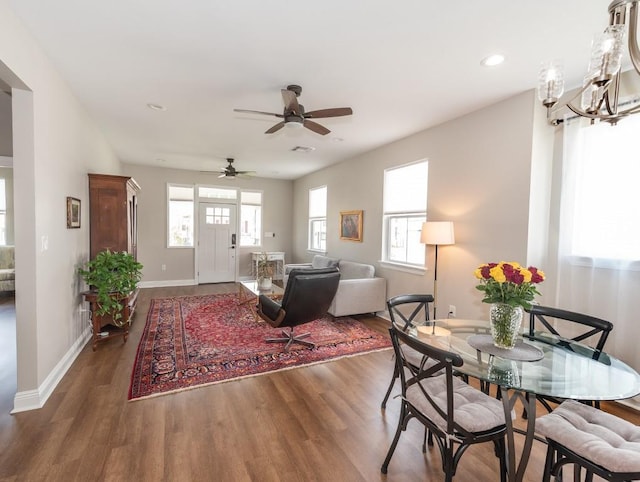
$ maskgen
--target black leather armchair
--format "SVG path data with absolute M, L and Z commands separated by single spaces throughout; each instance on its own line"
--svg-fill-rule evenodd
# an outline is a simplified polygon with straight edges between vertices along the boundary
M 286 288 L 282 299 L 279 303 L 264 295 L 260 295 L 258 299 L 257 312 L 260 317 L 273 327 L 289 327 L 289 331 L 282 330 L 283 336 L 278 338 L 268 338 L 266 342 L 286 342 L 285 350 L 288 350 L 292 343 L 299 343 L 315 348 L 315 343 L 305 340 L 310 334 L 306 333 L 294 336 L 294 327 L 317 319 L 325 315 L 337 291 L 340 275 L 338 268 L 326 268 L 324 269 L 295 269 L 290 272 Z

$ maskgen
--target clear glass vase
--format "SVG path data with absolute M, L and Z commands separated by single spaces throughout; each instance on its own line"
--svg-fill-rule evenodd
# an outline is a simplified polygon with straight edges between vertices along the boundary
M 499 348 L 510 349 L 514 347 L 518 337 L 524 314 L 524 310 L 522 306 L 514 306 L 504 303 L 492 303 L 490 306 L 490 319 L 491 333 L 494 345 Z

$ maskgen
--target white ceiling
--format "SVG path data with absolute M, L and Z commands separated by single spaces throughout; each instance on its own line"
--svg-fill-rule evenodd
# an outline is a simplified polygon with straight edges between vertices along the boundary
M 122 162 L 198 170 L 217 170 L 225 165 L 224 157 L 235 157 L 237 170 L 254 170 L 262 177 L 293 179 L 535 87 L 541 60 L 563 59 L 568 85 L 578 85 L 586 71 L 592 36 L 606 28 L 608 0 L 461 0 L 454 2 L 427 0 L 325 0 L 319 1 L 257 0 L 7 0 L 106 135 Z M 324 137 L 305 129 L 283 129 L 269 136 L 263 132 L 281 119 L 232 111 L 236 108 L 282 113 L 281 89 L 293 83 L 304 87 L 299 100 L 307 110 L 352 106 L 353 116 L 317 120 L 333 132 Z M 497 51 L 506 56 L 505 64 L 490 69 L 479 64 L 482 58 Z M 310 153 L 291 152 L 296 145 L 316 148 Z M 148 102 L 166 106 L 164 113 L 147 108 Z

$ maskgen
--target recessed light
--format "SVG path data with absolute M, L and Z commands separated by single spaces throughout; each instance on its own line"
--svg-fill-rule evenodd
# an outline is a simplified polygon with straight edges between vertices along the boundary
M 484 58 L 481 62 L 481 65 L 485 66 L 490 67 L 496 66 L 501 64 L 504 62 L 505 58 L 503 55 L 499 54 L 494 54 Z
M 147 107 L 153 110 L 160 111 L 166 111 L 167 109 L 165 106 L 157 104 L 151 103 L 149 103 L 148 102 Z

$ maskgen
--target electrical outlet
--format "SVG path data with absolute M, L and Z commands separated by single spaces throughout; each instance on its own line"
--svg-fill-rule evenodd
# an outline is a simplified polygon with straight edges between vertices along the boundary
M 161 270 L 164 271 L 166 271 L 166 264 L 162 264 L 161 266 Z
M 454 305 L 449 305 L 449 309 L 448 313 L 449 317 L 451 317 L 455 318 L 456 316 L 456 306 Z

